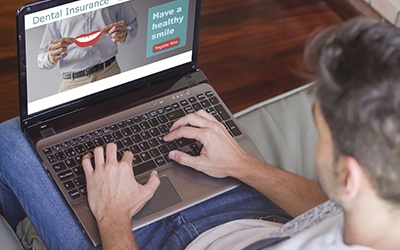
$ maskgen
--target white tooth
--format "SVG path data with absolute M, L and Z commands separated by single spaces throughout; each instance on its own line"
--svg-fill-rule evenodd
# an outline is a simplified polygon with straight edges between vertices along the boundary
M 101 33 L 101 31 L 100 31 L 96 33 L 88 36 L 78 38 L 76 39 L 80 42 L 86 42 L 91 41 L 98 37 Z

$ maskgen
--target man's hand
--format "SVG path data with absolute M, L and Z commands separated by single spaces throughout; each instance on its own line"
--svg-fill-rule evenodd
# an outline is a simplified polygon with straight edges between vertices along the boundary
M 160 183 L 157 172 L 153 171 L 150 175 L 148 182 L 144 185 L 139 184 L 135 179 L 132 166 L 133 156 L 132 152 L 125 152 L 120 162 L 117 159 L 117 145 L 112 143 L 107 145 L 105 156 L 103 147 L 97 147 L 94 151 L 94 156 L 95 170 L 91 163 L 91 155 L 87 154 L 83 157 L 82 164 L 86 177 L 89 205 L 98 222 L 105 218 L 125 217 L 129 219 L 141 209 L 153 195 Z
M 103 249 L 137 249 L 136 241 L 131 230 L 131 217 L 141 209 L 154 194 L 160 183 L 157 172 L 153 171 L 150 175 L 148 182 L 144 185 L 139 184 L 135 179 L 132 166 L 133 155 L 130 151 L 125 152 L 120 162 L 117 159 L 117 148 L 116 144 L 112 143 L 106 146 L 106 153 L 103 147 L 97 147 L 94 151 L 94 159 L 95 167 L 94 169 L 91 162 L 92 154 L 87 154 L 83 157 L 82 164 L 86 178 L 89 205 L 97 221 L 102 241 Z
M 124 20 L 108 25 L 102 29 L 102 32 L 105 34 L 109 34 L 111 37 L 112 41 L 116 43 L 119 42 L 124 42 L 126 38 L 127 34 L 127 28 Z
M 240 170 L 243 171 L 243 167 L 250 157 L 242 150 L 238 144 L 226 129 L 224 125 L 217 121 L 213 116 L 202 110 L 195 113 L 190 114 L 180 119 L 174 123 L 170 130 L 170 133 L 164 137 L 165 142 L 184 137 L 197 140 L 204 145 L 199 156 L 191 156 L 179 151 L 171 151 L 169 155 L 171 159 L 172 159 L 183 165 L 189 166 L 195 169 L 214 177 L 221 178 L 229 176 L 235 177 L 235 173 Z
M 58 61 L 67 56 L 67 53 L 66 53 L 68 46 L 74 43 L 74 38 L 58 38 L 60 39 L 51 40 L 49 44 L 48 51 L 48 57 L 49 61 L 53 64 L 56 64 Z

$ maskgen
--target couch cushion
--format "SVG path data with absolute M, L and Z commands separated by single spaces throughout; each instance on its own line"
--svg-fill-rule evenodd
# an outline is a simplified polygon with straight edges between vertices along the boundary
M 0 248 L 3 249 L 12 250 L 17 249 L 19 250 L 23 249 L 17 237 L 12 229 L 5 219 L 0 215 Z
M 316 178 L 314 167 L 314 150 L 317 134 L 312 115 L 312 106 L 314 98 L 309 90 L 312 85 L 312 83 L 253 106 L 236 114 L 235 115 L 241 125 L 251 139 L 269 164 L 276 166 L 312 179 Z

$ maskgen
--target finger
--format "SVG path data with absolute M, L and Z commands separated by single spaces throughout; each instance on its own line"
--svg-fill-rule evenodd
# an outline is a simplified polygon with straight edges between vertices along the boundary
M 110 34 L 110 30 L 115 26 L 121 26 L 121 25 L 125 26 L 125 21 L 123 20 L 115 23 L 113 23 L 108 25 L 103 28 L 102 31 L 103 33 Z
M 157 171 L 152 171 L 147 182 L 144 186 L 145 186 L 149 193 L 148 197 L 146 202 L 151 199 L 154 195 L 154 194 L 159 186 L 160 184 L 160 180 Z
M 155 170 L 150 173 L 149 178 L 146 184 L 145 183 L 145 187 L 149 189 L 151 193 L 151 195 L 149 199 L 152 197 L 160 184 L 160 180 L 157 171 L 156 172 Z
M 200 165 L 199 161 L 202 159 L 199 157 L 191 156 L 183 152 L 176 150 L 172 150 L 168 155 L 171 159 L 178 163 L 182 165 L 191 167 L 197 170 L 199 169 L 196 167 Z
M 201 110 L 191 114 L 185 116 L 179 119 L 171 126 L 170 131 L 172 131 L 182 126 L 189 126 L 187 125 L 198 127 L 205 127 L 210 126 L 211 122 L 216 122 L 217 120 L 213 117 L 211 117 L 205 114 L 206 112 Z
M 96 147 L 94 150 L 95 167 L 102 166 L 103 166 L 105 162 L 104 155 L 104 148 L 102 147 Z
M 133 157 L 133 153 L 129 151 L 126 151 L 126 153 L 125 151 L 121 160 L 121 162 L 125 162 L 128 163 L 128 166 L 132 167 Z
M 208 120 L 211 121 L 218 121 L 214 116 L 204 110 L 200 110 L 196 112 L 196 114 L 203 118 Z
M 114 143 L 109 143 L 108 145 L 107 143 L 106 150 L 106 162 L 117 161 L 117 145 Z
M 163 138 L 165 142 L 166 141 L 170 141 L 181 138 L 195 139 L 202 143 L 205 144 L 203 143 L 204 139 L 203 137 L 202 139 L 201 133 L 203 133 L 202 129 L 195 127 L 186 126 L 182 126 L 169 133 Z
M 90 176 L 93 173 L 94 169 L 91 162 L 92 154 L 90 153 L 86 154 L 85 154 L 82 159 L 82 166 L 86 177 Z

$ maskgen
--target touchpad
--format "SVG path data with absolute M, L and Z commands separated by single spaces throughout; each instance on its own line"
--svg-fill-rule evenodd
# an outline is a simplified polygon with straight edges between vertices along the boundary
M 169 179 L 165 176 L 160 176 L 160 184 L 153 197 L 149 201 L 133 218 L 134 222 L 140 219 L 169 207 L 182 201 L 182 200 L 171 183 Z

